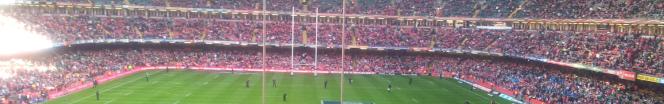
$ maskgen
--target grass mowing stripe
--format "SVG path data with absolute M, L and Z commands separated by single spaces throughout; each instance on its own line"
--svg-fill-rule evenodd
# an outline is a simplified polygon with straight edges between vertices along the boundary
M 113 99 L 109 101 L 107 101 L 103 104 L 109 104 L 117 99 Z
M 150 81 L 148 82 L 143 82 L 145 86 L 139 89 L 140 93 L 136 93 L 129 96 L 135 96 L 127 98 L 127 100 L 135 100 L 139 101 L 148 102 L 170 103 L 169 99 L 159 99 L 162 98 L 173 96 L 175 96 L 173 89 L 176 88 L 180 88 L 183 83 L 187 82 L 186 79 L 188 79 L 196 77 L 194 73 L 190 73 L 186 74 L 179 71 L 169 71 L 171 72 L 163 75 L 154 76 L 154 75 L 149 77 Z
M 129 90 L 133 90 L 134 92 L 125 96 L 140 95 L 141 95 L 149 93 L 153 93 L 152 90 L 149 89 L 153 88 L 151 86 L 160 82 L 160 81 L 164 81 L 164 78 L 173 78 L 171 73 L 166 73 L 168 72 L 161 71 L 160 74 L 153 74 L 149 76 L 149 80 L 151 80 L 151 82 L 141 81 L 133 83 L 139 87 L 130 87 L 126 89 Z M 135 74 L 141 78 L 145 78 L 144 75 L 145 72 L 141 73 Z M 150 71 L 145 71 L 148 72 Z M 141 86 L 138 86 L 139 85 Z
M 171 71 L 169 72 L 164 72 L 164 74 L 158 75 L 152 75 L 149 77 L 150 81 L 148 82 L 137 82 L 142 85 L 144 87 L 134 88 L 137 91 L 129 95 L 126 95 L 130 97 L 123 97 L 122 101 L 123 100 L 138 101 L 145 102 L 160 102 L 164 103 L 169 101 L 163 100 L 157 100 L 160 98 L 166 96 L 174 96 L 174 94 L 172 94 L 173 90 L 172 88 L 179 87 L 179 85 L 186 81 L 182 79 L 194 77 L 192 75 L 186 74 L 174 73 L 180 71 Z
M 410 76 L 389 76 L 390 79 L 392 79 L 394 91 L 393 98 L 397 98 L 401 100 L 399 101 L 404 101 L 401 103 L 414 103 L 414 101 L 412 101 L 411 96 L 416 96 L 414 95 L 409 95 L 409 92 L 408 94 L 407 89 L 409 89 L 413 87 L 407 83 L 409 82 L 407 81 Z M 408 96 L 403 96 L 406 95 Z
M 293 98 L 292 96 L 293 92 L 292 94 L 291 90 L 294 86 L 295 88 L 294 81 L 294 76 L 292 76 L 289 74 L 279 74 L 280 79 L 284 82 L 284 86 L 283 87 L 279 87 L 277 92 L 275 92 L 273 96 L 283 96 L 284 93 L 289 94 L 290 92 L 291 99 Z M 276 98 L 276 99 L 272 101 L 274 101 L 278 103 L 281 102 L 281 103 L 285 103 L 282 98 Z M 293 102 L 292 100 L 289 102 Z
M 428 101 L 428 99 L 436 99 L 435 94 L 437 93 L 426 94 L 428 95 L 420 94 L 423 92 L 418 91 L 410 90 L 412 91 L 408 91 L 409 95 L 417 95 L 415 96 L 411 96 L 411 101 L 416 102 L 414 103 L 431 102 L 433 101 Z M 414 77 L 413 80 L 413 85 L 410 87 L 414 87 L 414 89 L 421 89 L 428 90 L 432 92 L 438 92 L 437 89 L 431 88 L 431 82 L 424 80 L 423 77 Z
M 204 80 L 203 82 L 202 80 L 202 84 L 198 85 L 197 88 L 195 88 L 187 92 L 187 94 L 185 94 L 183 98 L 180 99 L 180 100 L 188 103 L 190 102 L 194 102 L 198 99 L 194 99 L 193 100 L 192 95 L 206 95 L 202 93 L 201 92 L 200 94 L 201 90 L 210 90 L 208 89 L 207 89 L 209 85 L 210 81 L 212 81 L 219 77 L 219 75 L 217 74 L 206 74 Z M 210 95 L 209 95 L 207 96 L 212 96 Z
M 224 92 L 228 92 L 222 98 L 223 100 L 227 100 L 224 102 L 236 103 L 240 104 L 239 103 L 243 102 L 244 99 L 237 98 L 247 95 L 244 92 L 248 90 L 250 88 L 245 88 L 245 81 L 247 81 L 248 80 L 250 75 L 246 74 L 238 73 L 234 73 L 236 74 L 233 74 L 231 79 L 233 79 L 234 80 L 230 86 L 229 85 L 227 89 L 223 89 Z
M 311 74 L 303 74 L 307 77 L 302 78 L 305 80 L 303 84 L 307 86 L 307 89 L 313 89 L 308 91 L 310 92 L 305 96 L 309 97 L 305 99 L 315 99 L 319 100 L 321 98 L 318 96 L 312 96 L 315 95 L 319 95 L 319 91 L 321 90 L 319 86 L 319 84 L 317 84 L 318 80 L 318 77 Z
M 424 99 L 435 99 L 430 97 L 435 97 L 430 94 L 425 95 L 420 92 L 428 91 L 435 92 L 436 89 L 432 89 L 425 87 L 430 85 L 430 83 L 423 82 L 421 79 L 423 77 L 418 77 L 412 76 L 408 79 L 409 81 L 412 77 L 413 83 L 408 85 L 413 88 L 406 89 L 406 93 L 409 93 L 409 95 L 416 95 L 414 96 L 409 96 L 411 101 L 418 104 L 427 101 Z M 418 90 L 424 90 L 422 91 L 416 91 Z
M 310 78 L 312 77 L 308 77 L 304 74 L 298 74 L 300 73 L 297 74 L 292 75 L 294 76 L 290 76 L 290 79 L 293 80 L 292 84 L 290 84 L 294 86 L 289 87 L 288 92 L 287 102 L 290 103 L 290 102 L 307 103 L 313 103 L 311 102 L 306 102 L 311 100 L 309 100 L 311 90 L 298 90 L 301 89 L 310 89 L 310 86 L 303 83 L 306 78 Z
M 371 89 L 354 88 L 350 88 L 349 91 L 350 92 L 354 92 L 355 94 L 355 96 L 349 97 L 349 101 L 357 101 L 364 102 L 368 101 L 372 102 L 374 101 L 373 94 L 368 93 L 369 90 L 378 90 L 373 88 Z M 353 85 L 349 85 L 352 87 L 365 87 L 371 84 L 367 84 L 372 81 L 368 80 L 367 80 L 366 76 L 362 75 L 352 75 L 353 77 Z
M 194 80 L 190 79 L 189 82 L 195 82 L 197 83 L 186 84 L 189 86 L 187 86 L 183 89 L 178 89 L 180 96 L 173 96 L 176 97 L 171 99 L 177 99 L 176 103 L 178 103 L 182 102 L 182 100 L 187 98 L 192 95 L 193 92 L 191 92 L 198 89 L 202 89 L 205 84 L 203 83 L 209 83 L 209 81 L 213 79 L 214 75 L 212 74 L 204 74 L 200 76 L 205 76 L 203 77 L 196 77 Z M 199 72 L 197 72 L 197 74 L 202 74 Z
M 225 74 L 210 72 L 182 71 L 172 71 L 170 72 L 156 73 L 150 78 L 151 84 L 144 81 L 131 81 L 134 80 L 140 80 L 144 78 L 143 72 L 126 77 L 119 80 L 110 82 L 99 86 L 101 88 L 111 88 L 115 86 L 120 86 L 104 93 L 103 100 L 97 101 L 90 98 L 85 99 L 78 103 L 91 104 L 116 103 L 123 104 L 171 104 L 175 103 L 184 104 L 214 104 L 218 103 L 243 104 L 257 104 L 261 102 L 260 74 L 249 74 L 245 73 Z M 408 85 L 408 77 L 398 76 L 368 75 L 348 75 L 353 76 L 354 80 L 353 85 L 347 85 L 345 89 L 347 93 L 345 101 L 372 102 L 379 104 L 413 104 L 420 103 L 424 104 L 439 103 L 452 103 L 450 104 L 462 103 L 466 100 L 476 103 L 489 103 L 488 96 L 484 93 L 477 91 L 471 91 L 470 86 L 456 83 L 458 81 L 447 79 L 439 80 L 427 77 L 419 77 L 414 80 L 413 86 Z M 347 79 L 340 81 L 338 75 L 328 75 L 322 74 L 317 77 L 307 74 L 298 74 L 292 77 L 287 73 L 270 73 L 266 75 L 266 101 L 270 104 L 280 104 L 284 103 L 293 104 L 301 104 L 320 103 L 321 100 L 338 100 L 339 94 L 339 83 L 348 83 Z M 46 102 L 56 104 L 70 104 L 72 100 L 83 98 L 88 95 L 94 94 L 93 90 L 88 89 L 82 92 L 69 95 L 62 98 L 62 100 Z M 386 89 L 387 85 L 391 80 L 393 87 L 393 93 L 387 93 Z M 247 79 L 251 79 L 252 83 L 251 88 L 244 88 L 244 83 Z M 289 96 L 287 102 L 280 101 L 284 92 L 288 92 Z M 272 88 L 271 83 L 271 79 L 277 79 L 277 88 Z M 328 89 L 324 89 L 322 85 L 325 80 L 329 81 Z M 502 99 L 500 103 L 508 101 Z
M 328 100 L 338 100 L 341 98 L 339 98 L 341 94 L 340 91 L 339 84 L 343 82 L 343 80 L 339 80 L 339 76 L 340 77 L 338 74 L 327 74 L 329 75 L 328 78 L 329 82 L 328 83 L 328 90 L 326 90 L 328 95 L 328 97 L 327 95 Z
M 387 93 L 388 95 L 387 88 L 387 81 L 381 80 L 377 80 L 377 78 L 375 78 L 380 76 L 362 75 L 364 80 L 363 84 L 366 86 L 376 88 L 373 90 L 366 90 L 367 92 L 365 93 L 371 94 L 371 102 L 375 102 L 374 103 L 381 100 L 385 100 Z M 379 83 L 371 83 L 373 82 L 381 82 Z
M 444 92 L 442 93 L 430 93 L 431 95 L 429 96 L 447 96 L 444 94 L 450 94 L 450 90 L 446 87 L 450 85 L 441 85 L 441 82 L 442 80 L 430 77 L 425 77 L 427 78 L 423 78 L 420 80 L 424 82 L 425 83 L 429 83 L 424 85 L 429 85 L 425 88 L 427 89 L 431 89 L 440 90 L 437 92 Z M 422 99 L 425 100 L 432 100 L 430 99 Z M 434 99 L 436 98 L 431 98 Z
M 281 95 L 279 94 L 284 92 L 281 89 L 285 87 L 288 87 L 287 83 L 286 85 L 286 80 L 284 80 L 282 74 L 271 74 L 269 78 L 270 78 L 271 81 L 273 79 L 277 81 L 277 87 L 275 88 L 271 87 L 273 86 L 267 87 L 266 88 L 266 96 L 276 96 Z M 273 102 L 271 103 L 279 102 L 283 102 L 279 99 L 270 98 L 266 97 L 266 102 Z
M 467 94 L 472 94 L 478 96 L 480 97 L 478 98 L 481 98 L 485 100 L 490 100 L 490 99 L 482 95 L 478 94 L 478 93 L 471 90 L 462 90 L 470 93 Z M 469 86 L 467 86 L 467 88 L 472 88 Z M 458 86 L 456 87 L 460 87 L 462 86 Z M 465 85 L 464 87 L 466 87 Z
M 229 87 L 234 86 L 233 81 L 237 80 L 232 78 L 232 74 L 226 74 L 216 74 L 216 77 L 206 86 L 210 86 L 209 87 L 202 89 L 196 90 L 196 94 L 191 96 L 192 100 L 194 97 L 200 101 L 209 102 L 220 102 L 224 100 L 219 100 L 219 97 L 229 96 L 226 94 L 228 93 L 223 91 L 224 89 L 228 89 Z
M 325 91 L 326 89 L 322 88 L 324 87 L 323 85 L 325 80 L 327 80 L 327 78 L 323 75 L 319 74 L 317 77 L 316 75 L 313 82 L 309 84 L 311 87 L 312 85 L 315 91 L 315 95 L 317 95 L 318 99 L 324 99 Z M 312 95 L 314 95 L 313 93 Z
M 278 87 L 282 87 L 283 85 L 282 86 L 283 81 L 277 78 L 276 78 L 274 74 L 271 74 L 265 73 L 265 80 L 266 78 L 265 85 L 265 96 L 266 96 L 270 96 Z M 268 102 L 272 102 L 274 101 L 270 101 L 270 99 L 266 97 L 265 97 L 265 101 L 266 103 Z M 273 84 L 272 80 L 275 80 L 276 82 L 276 88 L 273 86 Z M 260 98 L 261 102 L 262 102 L 263 98 Z M 261 74 L 262 76 L 262 73 Z
M 394 96 L 393 92 L 388 93 L 387 91 L 387 87 L 390 82 L 391 84 L 391 81 L 384 78 L 386 76 L 380 75 L 377 76 L 371 76 L 369 77 L 371 81 L 370 82 L 372 86 L 372 87 L 379 88 L 384 88 L 384 91 L 379 90 L 375 90 L 374 94 L 376 94 L 380 99 L 375 100 L 375 103 L 379 103 L 384 104 L 391 102 L 397 102 L 395 103 L 403 102 L 405 102 L 400 100 L 402 99 L 390 99 L 392 95 L 393 96 Z
M 122 82 L 122 83 L 111 87 L 107 89 L 103 87 L 99 87 L 99 89 L 102 89 L 98 92 L 103 93 L 109 91 L 116 88 L 121 87 L 124 85 L 134 82 L 140 79 L 140 77 L 134 79 L 130 81 L 128 81 Z M 97 95 L 95 94 L 91 94 L 87 96 L 86 96 L 72 102 L 69 103 L 79 103 L 79 102 L 84 100 L 88 98 Z
M 133 88 L 140 85 L 141 84 L 135 83 L 131 83 L 127 85 L 125 85 L 121 88 L 113 90 L 111 90 L 107 92 L 103 93 L 103 97 L 100 98 L 100 102 L 101 100 L 106 102 L 103 104 L 108 104 L 114 101 L 123 98 L 119 96 L 127 96 L 135 92 L 137 90 L 133 90 Z M 162 74 L 162 71 L 157 71 L 154 73 L 153 74 L 157 76 Z M 145 74 L 136 74 L 140 78 L 145 78 L 140 76 Z M 108 101 L 106 101 L 106 99 L 111 99 Z
M 383 75 L 385 76 L 383 78 L 387 80 L 389 84 L 390 83 L 391 83 L 393 87 L 392 88 L 391 98 L 396 100 L 401 102 L 397 102 L 399 103 L 403 103 L 410 102 L 410 99 L 403 98 L 400 93 L 402 93 L 403 92 L 401 88 L 403 87 L 405 88 L 406 86 L 399 80 L 397 80 L 403 77 L 404 76 Z
M 260 99 L 261 97 L 260 93 L 261 89 L 261 84 L 262 82 L 260 77 L 262 76 L 259 74 L 255 74 L 257 75 L 251 75 L 247 78 L 250 80 L 250 88 L 248 88 L 248 91 L 244 91 L 245 93 L 248 92 L 244 97 L 242 101 L 244 101 L 241 103 L 260 103 Z

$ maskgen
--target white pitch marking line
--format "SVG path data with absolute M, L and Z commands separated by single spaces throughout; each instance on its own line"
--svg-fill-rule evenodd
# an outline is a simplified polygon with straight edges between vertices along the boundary
M 109 104 L 114 101 L 116 100 L 114 99 L 109 101 L 108 101 L 103 104 Z
M 133 90 L 129 92 L 124 94 L 125 95 L 129 95 L 133 93 L 134 91 Z
M 102 93 L 116 88 L 122 86 L 124 86 L 125 85 L 136 81 L 141 79 L 143 78 L 137 78 L 131 81 L 123 82 L 122 84 L 114 86 L 108 89 L 105 89 L 101 91 Z M 71 103 L 77 103 L 94 95 L 95 94 L 91 94 L 89 95 L 84 97 L 80 99 L 76 100 L 73 102 Z
M 481 98 L 486 99 L 484 100 L 489 100 L 489 98 L 487 98 L 484 96 L 480 95 L 475 92 L 468 90 L 464 90 L 478 96 Z
M 172 104 L 179 104 L 180 102 L 180 100 L 177 100 L 177 101 Z
M 419 103 L 419 101 L 413 98 L 410 99 L 416 103 Z
M 190 96 L 192 93 L 188 93 L 184 96 L 186 97 Z

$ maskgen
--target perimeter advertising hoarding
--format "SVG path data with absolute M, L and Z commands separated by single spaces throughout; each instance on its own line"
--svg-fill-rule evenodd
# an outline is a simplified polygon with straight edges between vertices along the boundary
M 616 75 L 620 76 L 619 77 L 619 78 L 633 81 L 637 79 L 635 77 L 636 73 L 634 72 L 627 71 L 623 70 L 619 70 L 621 71 L 617 71 Z
M 639 74 L 637 77 L 638 80 L 646 81 L 651 82 L 657 83 L 661 83 L 661 79 L 656 77 L 651 76 L 642 74 Z

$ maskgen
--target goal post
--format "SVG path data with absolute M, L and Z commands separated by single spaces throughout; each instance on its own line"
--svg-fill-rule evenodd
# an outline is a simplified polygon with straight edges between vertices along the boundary
M 295 39 L 295 24 L 296 24 L 295 20 L 296 16 L 295 7 L 292 7 L 291 18 L 291 58 L 291 64 L 290 75 L 292 76 L 299 66 L 313 66 L 312 71 L 313 69 L 314 76 L 318 75 L 317 69 L 318 71 L 318 54 L 319 42 L 318 40 L 319 36 L 318 31 L 319 33 L 318 27 L 319 17 L 318 8 L 316 8 L 315 15 L 315 21 L 314 25 L 315 29 L 315 35 L 313 49 L 314 49 L 313 56 L 314 57 L 313 62 L 297 63 L 294 61 L 296 60 L 295 56 L 296 50 L 295 51 L 296 46 Z M 305 46 L 310 46 L 309 44 L 305 43 L 304 42 L 306 38 L 300 38 L 303 39 L 299 45 Z M 306 23 L 301 23 L 302 25 L 306 25 Z M 306 32 L 306 29 L 302 30 Z M 297 32 L 301 32 L 303 31 L 299 31 Z M 308 52 L 310 51 L 306 51 L 304 52 Z

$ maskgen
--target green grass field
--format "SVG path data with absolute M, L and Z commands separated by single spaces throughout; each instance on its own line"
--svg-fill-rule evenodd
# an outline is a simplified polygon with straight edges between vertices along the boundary
M 145 71 L 100 85 L 98 89 L 101 94 L 100 100 L 96 101 L 95 89 L 89 89 L 53 100 L 47 102 L 47 104 L 261 104 L 261 73 L 253 73 L 202 72 L 192 71 Z M 405 76 L 371 75 L 351 75 L 354 81 L 351 86 L 344 78 L 344 101 L 357 102 L 369 102 L 377 104 L 461 104 L 468 101 L 474 104 L 488 104 L 491 99 L 496 99 L 501 104 L 507 104 L 511 102 L 497 97 L 492 97 L 478 90 L 471 90 L 469 85 L 459 83 L 453 79 L 442 79 L 427 77 L 415 77 L 412 85 L 408 84 L 409 78 Z M 268 104 L 321 104 L 322 100 L 339 101 L 339 75 L 328 75 L 322 74 L 316 77 L 311 74 L 298 74 L 291 76 L 287 73 L 268 73 L 266 77 L 266 100 Z M 386 89 L 390 80 L 394 90 L 389 94 Z M 325 80 L 329 81 L 328 89 L 322 88 Z M 272 79 L 277 80 L 277 88 L 272 87 Z M 149 83 L 144 78 L 146 72 L 150 74 Z M 250 88 L 245 87 L 245 80 L 250 80 Z M 284 92 L 288 94 L 287 101 L 282 101 Z

